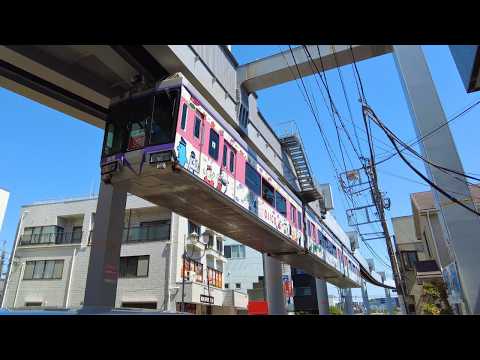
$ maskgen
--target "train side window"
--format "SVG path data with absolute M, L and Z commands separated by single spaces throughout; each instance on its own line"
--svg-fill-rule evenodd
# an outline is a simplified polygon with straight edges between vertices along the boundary
M 302 215 L 300 211 L 299 210 L 297 214 L 298 228 L 301 229 L 302 229 L 303 225 L 301 224 L 303 224 L 302 219 Z
M 286 216 L 286 200 L 279 192 L 275 192 L 275 202 L 277 211 L 284 216 Z
M 219 136 L 217 132 L 212 129 L 210 129 L 210 135 L 209 150 L 209 154 L 213 159 L 218 160 L 219 149 Z
M 263 177 L 262 179 L 262 198 L 273 207 L 275 207 L 275 191 L 272 185 L 270 185 Z
M 124 150 L 125 139 L 126 131 L 126 127 L 128 123 L 128 116 L 129 112 L 128 102 L 123 102 L 112 106 L 108 116 L 107 123 L 107 127 L 105 133 L 103 148 L 103 156 L 109 156 L 120 152 Z
M 296 211 L 295 207 L 293 207 L 290 203 L 290 208 L 291 222 L 295 225 L 296 223 L 295 219 Z
M 257 171 L 248 163 L 246 163 L 245 172 L 245 178 L 246 186 L 258 196 L 260 196 L 261 192 L 261 178 Z
M 198 139 L 200 138 L 200 131 L 201 121 L 199 117 L 197 116 L 195 116 L 194 131 L 194 137 Z
M 188 113 L 188 105 L 185 103 L 184 102 L 182 109 L 181 127 L 182 130 L 185 130 L 186 126 L 187 117 Z
M 311 234 L 311 224 L 309 220 L 307 220 L 307 234 L 310 238 Z
M 230 153 L 230 173 L 232 173 L 233 175 L 235 168 L 235 154 L 233 150 L 231 150 Z
M 227 161 L 227 147 L 226 143 L 224 143 L 223 150 L 223 157 L 222 161 L 223 167 L 226 167 Z

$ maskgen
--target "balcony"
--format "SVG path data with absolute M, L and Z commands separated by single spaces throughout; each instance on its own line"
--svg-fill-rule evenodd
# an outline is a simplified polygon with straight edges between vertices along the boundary
M 166 223 L 164 224 L 148 226 L 137 226 L 131 227 L 124 229 L 122 243 L 134 243 L 152 241 L 156 241 L 169 240 L 170 236 L 170 223 Z
M 222 272 L 207 266 L 208 280 L 208 284 L 215 287 L 219 288 L 223 288 L 223 276 Z
M 44 245 L 59 245 L 76 244 L 80 244 L 83 236 L 83 231 L 76 231 L 74 232 L 58 232 L 35 234 L 23 234 L 20 238 L 19 246 Z
M 189 279 L 189 281 L 195 281 L 201 283 L 203 283 L 203 264 L 194 260 L 190 259 L 187 256 L 182 264 L 182 272 L 183 276 L 185 279 Z M 189 277 L 189 272 L 195 272 L 195 278 L 193 279 Z
M 418 285 L 426 281 L 432 281 L 439 280 L 443 279 L 442 273 L 435 260 L 426 260 L 422 261 L 415 262 L 415 275 Z

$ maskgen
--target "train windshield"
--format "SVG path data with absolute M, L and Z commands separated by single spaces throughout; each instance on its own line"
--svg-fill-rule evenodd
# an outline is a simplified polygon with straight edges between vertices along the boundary
M 176 126 L 180 89 L 168 89 L 162 91 L 124 100 L 112 106 L 106 124 L 102 157 L 104 157 L 123 152 L 131 151 L 144 148 L 144 147 L 169 143 L 174 141 L 174 137 Z

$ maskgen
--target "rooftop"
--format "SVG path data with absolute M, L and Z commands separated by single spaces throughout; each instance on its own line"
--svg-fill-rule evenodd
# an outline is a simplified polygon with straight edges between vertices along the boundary
M 411 193 L 411 198 L 412 206 L 414 206 L 419 210 L 417 211 L 421 211 L 432 210 L 430 209 L 436 210 L 436 208 L 432 191 L 427 191 L 423 192 Z M 480 203 L 480 185 L 478 184 L 469 186 L 471 194 L 475 203 Z

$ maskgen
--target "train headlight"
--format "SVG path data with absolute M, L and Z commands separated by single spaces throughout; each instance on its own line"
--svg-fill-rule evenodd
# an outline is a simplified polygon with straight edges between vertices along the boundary
M 101 166 L 101 175 L 103 175 L 111 173 L 117 170 L 118 163 L 115 161 L 116 162 L 109 163 Z
M 150 154 L 150 158 L 149 163 L 152 164 L 170 161 L 172 158 L 172 152 L 170 151 L 166 151 L 162 152 L 159 152 Z

